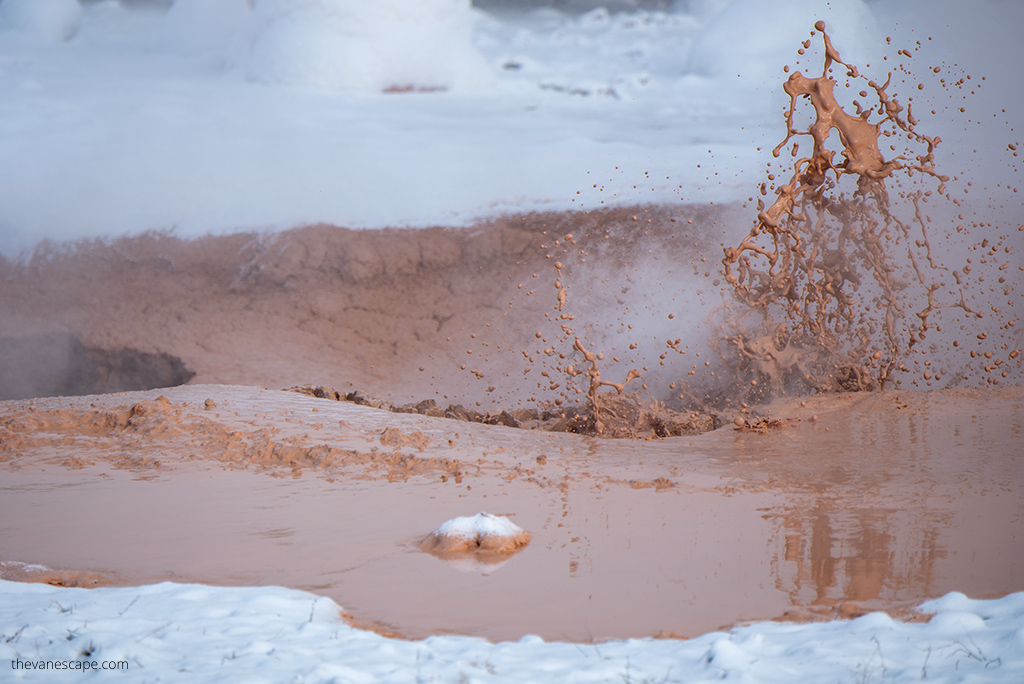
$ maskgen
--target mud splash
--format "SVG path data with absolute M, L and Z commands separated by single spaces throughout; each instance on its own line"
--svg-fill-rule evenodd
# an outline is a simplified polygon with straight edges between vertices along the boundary
M 882 85 L 861 75 L 856 66 L 844 62 L 819 21 L 810 35 L 820 32 L 824 46 L 824 65 L 821 76 L 810 78 L 796 70 L 783 86 L 790 100 L 785 116 L 787 135 L 772 151 L 776 159 L 795 137 L 809 136 L 813 147 L 809 156 L 800 156 L 800 141 L 792 142 L 789 178 L 776 186 L 774 172 L 760 188 L 761 195 L 777 195 L 770 207 L 758 198 L 758 216 L 748 236 L 723 252 L 724 279 L 733 289 L 734 300 L 721 322 L 722 354 L 738 381 L 753 388 L 749 394 L 759 398 L 766 391 L 854 391 L 881 388 L 894 381 L 897 372 L 909 370 L 905 362 L 912 353 L 928 354 L 926 338 L 943 327 L 930 319 L 942 309 L 958 309 L 961 330 L 987 314 L 968 305 L 966 292 L 982 290 L 983 276 L 970 279 L 953 270 L 949 301 L 939 302 L 936 294 L 945 287 L 949 269 L 936 261 L 928 232 L 932 219 L 923 206 L 933 198 L 957 205 L 946 186 L 951 178 L 936 171 L 935 150 L 941 139 L 919 133 L 909 103 L 906 108 L 889 91 L 892 72 Z M 869 107 L 854 99 L 855 115 L 844 110 L 834 93 L 838 82 L 829 74 L 835 64 L 846 68 L 847 89 L 859 81 L 867 85 L 858 96 L 873 94 L 878 103 Z M 984 369 L 984 380 L 997 385 L 1021 350 L 1002 344 L 1001 357 Z M 813 110 L 813 122 L 803 131 L 793 124 L 799 101 L 807 101 Z M 1014 327 L 1012 304 L 1005 313 L 995 306 L 988 307 L 1001 332 Z M 993 245 L 988 261 L 1001 285 L 1009 262 L 999 262 Z M 905 145 L 905 150 L 887 160 L 879 147 L 883 140 Z M 839 155 L 827 145 L 833 130 L 840 141 Z M 886 182 L 900 188 L 893 198 Z M 924 371 L 928 381 L 941 374 Z M 881 117 L 877 123 L 869 122 L 873 112 Z M 909 206 L 910 218 L 901 214 Z
M 661 437 L 677 433 L 661 427 L 715 415 L 734 410 L 746 415 L 753 406 L 781 395 L 874 390 L 889 387 L 946 387 L 1020 381 L 1022 341 L 1012 268 L 1023 228 L 957 248 L 954 242 L 993 232 L 992 222 L 964 220 L 965 202 L 952 194 L 959 179 L 939 172 L 935 153 L 942 140 L 920 132 L 912 108 L 914 97 L 896 95 L 892 70 L 882 84 L 861 74 L 858 67 L 843 60 L 820 21 L 798 52 L 803 55 L 820 33 L 823 66 L 819 77 L 794 71 L 782 87 L 790 99 L 784 115 L 785 135 L 772 151 L 777 160 L 787 151 L 792 160 L 771 165 L 757 201 L 758 215 L 748 234 L 734 246 L 724 247 L 720 273 L 704 269 L 701 248 L 682 258 L 692 265 L 695 283 L 657 266 L 657 241 L 619 250 L 635 268 L 614 265 L 614 244 L 628 241 L 607 231 L 545 232 L 545 258 L 554 265 L 554 296 L 533 336 L 513 346 L 523 356 L 522 384 L 539 375 L 530 399 L 550 414 L 567 418 L 571 431 L 610 437 Z M 680 306 L 666 307 L 687 289 L 718 291 L 724 301 L 703 320 L 704 337 L 693 336 L 694 320 L 674 321 Z M 638 322 L 630 307 L 663 311 L 664 320 Z M 944 88 L 960 87 L 965 79 L 948 82 L 937 66 L 927 71 Z M 762 418 L 741 415 L 739 425 L 753 425 Z M 840 91 L 858 92 L 849 103 L 841 103 Z M 520 282 L 521 301 L 536 292 Z M 644 219 L 633 213 L 634 231 L 642 231 Z M 651 267 L 656 274 L 645 279 L 636 274 Z M 674 366 L 692 360 L 684 376 Z M 913 73 L 903 63 L 897 68 L 910 80 Z M 911 60 L 910 50 L 899 50 L 898 57 Z M 639 289 L 640 302 L 624 295 Z M 962 268 L 947 265 L 965 258 Z M 473 370 L 478 379 L 491 374 Z

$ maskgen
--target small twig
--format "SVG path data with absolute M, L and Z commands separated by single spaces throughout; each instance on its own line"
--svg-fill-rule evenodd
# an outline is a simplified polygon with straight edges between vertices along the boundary
M 7 638 L 4 634 L 5 643 L 17 642 L 20 638 L 20 636 L 25 629 L 29 626 L 26 624 L 17 630 L 14 634 Z
M 139 643 L 143 640 L 172 625 L 173 623 L 172 621 L 168 621 L 168 622 L 157 628 L 153 630 L 137 640 L 137 643 Z
M 876 646 L 876 651 L 878 654 L 882 671 L 883 678 L 886 675 L 887 669 L 884 664 L 884 656 L 882 653 L 880 643 L 876 637 L 872 636 L 872 640 Z
M 124 615 L 124 614 L 133 605 L 139 600 L 140 596 L 141 595 L 137 595 L 126 607 L 126 608 L 119 612 L 119 617 Z
M 59 603 L 55 600 L 51 600 L 51 603 L 55 604 L 58 608 L 61 614 L 73 612 L 74 606 L 75 605 L 71 605 L 66 608 Z

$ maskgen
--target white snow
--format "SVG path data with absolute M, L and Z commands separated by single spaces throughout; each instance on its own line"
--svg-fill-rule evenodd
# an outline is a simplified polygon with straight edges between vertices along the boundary
M 900 623 L 879 612 L 853 620 L 816 624 L 758 623 L 689 640 L 634 639 L 591 644 L 547 642 L 532 636 L 496 645 L 475 637 L 437 636 L 418 641 L 395 640 L 347 626 L 339 617 L 339 607 L 330 600 L 283 587 L 227 588 L 167 583 L 131 588 L 75 589 L 0 581 L 0 680 L 51 683 L 77 674 L 23 668 L 17 661 L 35 666 L 83 667 L 82 662 L 109 669 L 124 661 L 128 668 L 95 673 L 96 681 L 209 682 L 616 682 L 696 682 L 717 680 L 790 684 L 794 682 L 1011 682 L 1024 680 L 1024 592 L 985 602 L 954 593 L 922 605 L 921 610 L 938 613 L 928 623 Z
M 173 51 L 224 54 L 233 50 L 242 50 L 243 30 L 248 21 L 250 10 L 249 0 L 176 0 L 170 7 L 161 25 L 161 47 Z
M 979 64 L 989 80 L 970 106 L 1007 109 L 1008 128 L 1021 121 L 1021 90 L 1014 69 L 1024 50 L 1010 30 L 1024 19 L 1022 3 L 946 1 L 932 14 L 923 0 L 882 3 L 861 0 L 681 1 L 672 12 L 591 10 L 574 16 L 547 9 L 494 15 L 470 8 L 467 0 L 176 0 L 168 12 L 106 0 L 80 5 L 74 0 L 2 0 L 0 7 L 0 254 L 17 255 L 45 239 L 53 241 L 169 230 L 182 237 L 327 222 L 348 227 L 459 225 L 506 211 L 557 210 L 652 202 L 666 203 L 746 200 L 761 181 L 765 162 L 782 134 L 782 65 L 795 63 L 797 43 L 822 17 L 846 58 L 874 64 L 887 33 L 896 36 L 888 51 L 922 40 L 932 62 Z M 961 148 L 960 164 L 1006 152 L 1009 131 L 979 136 L 981 114 L 971 109 L 972 123 L 943 128 L 940 158 Z M 939 124 L 956 109 L 940 102 Z M 420 92 L 382 93 L 391 87 Z
M 488 536 L 508 538 L 515 538 L 523 534 L 524 530 L 507 518 L 502 516 L 496 516 L 483 512 L 481 512 L 473 516 L 462 516 L 446 521 L 432 533 L 436 536 L 464 539 L 475 539 L 482 536 Z
M 324 0 L 317 2 L 302 0 L 262 0 L 256 5 L 251 50 L 247 64 L 247 74 L 256 80 L 326 89 L 368 91 L 378 93 L 387 89 L 409 87 L 427 89 L 470 88 L 488 85 L 491 80 L 488 66 L 472 44 L 472 17 L 469 0 L 377 0 L 371 3 L 360 0 Z
M 22 33 L 49 41 L 66 41 L 73 37 L 78 29 L 82 12 L 78 0 L 4 0 L 0 5 L 0 31 L 5 30 Z
M 40 572 L 50 570 L 45 566 L 37 564 L 32 564 L 15 561 L 0 561 L 0 571 L 10 571 L 28 573 Z
M 291 227 L 320 221 L 351 227 L 458 225 L 508 210 L 565 209 L 640 202 L 717 201 L 746 197 L 759 179 L 766 150 L 756 150 L 779 136 L 780 104 L 767 93 L 738 84 L 733 71 L 779 60 L 784 48 L 758 34 L 740 42 L 743 52 L 723 63 L 722 46 L 706 36 L 730 34 L 718 18 L 724 3 L 705 3 L 693 11 L 613 13 L 598 9 L 576 17 L 546 10 L 500 17 L 469 9 L 467 0 L 259 0 L 250 11 L 248 0 L 177 0 L 168 12 L 134 9 L 111 0 L 79 6 L 68 0 L 82 16 L 77 33 L 64 43 L 41 39 L 28 28 L 0 33 L 0 254 L 15 255 L 40 242 L 172 230 L 181 236 Z M 861 0 L 831 3 L 790 0 L 786 34 L 808 30 L 820 11 L 845 23 L 836 33 L 842 50 L 878 41 L 870 26 L 846 26 L 846 17 L 869 16 Z M 4 0 L 0 8 L 45 7 L 52 27 L 62 1 Z M 757 10 L 755 22 L 777 32 L 766 10 Z M 380 92 L 390 86 L 430 90 L 402 95 Z

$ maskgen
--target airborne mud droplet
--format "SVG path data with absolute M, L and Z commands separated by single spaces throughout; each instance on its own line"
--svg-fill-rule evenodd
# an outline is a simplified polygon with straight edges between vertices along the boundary
M 861 74 L 857 66 L 844 61 L 820 21 L 812 35 L 820 33 L 824 63 L 819 77 L 794 70 L 782 86 L 790 101 L 784 113 L 785 133 L 776 146 L 759 196 L 776 196 L 769 206 L 758 198 L 756 219 L 745 237 L 724 249 L 720 274 L 708 270 L 699 251 L 692 261 L 698 298 L 710 282 L 725 298 L 704 322 L 712 327 L 704 340 L 688 339 L 710 348 L 693 350 L 686 377 L 673 375 L 669 350 L 683 356 L 689 347 L 673 334 L 691 332 L 677 322 L 656 328 L 670 339 L 638 350 L 653 326 L 623 325 L 638 300 L 625 297 L 637 284 L 628 272 L 591 268 L 590 277 L 581 279 L 588 234 L 581 230 L 579 257 L 574 259 L 577 239 L 554 240 L 547 258 L 554 260 L 556 301 L 548 320 L 562 330 L 538 335 L 549 347 L 524 352 L 526 378 L 536 364 L 544 378 L 563 377 L 564 391 L 555 403 L 575 410 L 570 430 L 607 436 L 652 436 L 639 424 L 672 421 L 695 410 L 706 414 L 765 401 L 781 394 L 871 390 L 907 384 L 931 387 L 998 382 L 1020 374 L 1012 286 L 1004 285 L 1012 247 L 1007 237 L 986 237 L 972 247 L 966 263 L 955 271 L 948 262 L 960 258 L 946 244 L 973 231 L 992 235 L 992 223 L 964 224 L 964 202 L 953 197 L 951 186 L 964 181 L 939 173 L 935 153 L 942 140 L 922 133 L 911 110 L 913 96 L 901 101 L 890 72 L 882 84 Z M 589 296 L 596 272 L 622 283 L 618 338 L 598 333 L 605 310 L 577 307 L 576 299 Z M 641 292 L 651 314 L 672 286 Z M 988 345 L 964 354 L 959 339 L 966 335 Z M 859 98 L 844 106 L 836 92 L 851 91 Z M 917 89 L 919 82 L 901 65 L 905 85 Z M 586 387 L 573 386 L 580 375 L 589 380 Z M 620 383 L 604 379 L 611 372 L 624 379 Z M 674 321 L 674 313 L 662 312 L 663 320 Z M 553 355 L 564 361 L 544 364 Z M 654 429 L 653 435 L 675 434 Z
M 766 381 L 773 392 L 865 390 L 886 387 L 905 366 L 902 362 L 915 352 L 925 353 L 925 341 L 932 330 L 942 330 L 929 319 L 940 309 L 958 309 L 962 320 L 971 321 L 985 316 L 967 303 L 966 288 L 978 285 L 954 272 L 957 287 L 946 291 L 954 298 L 940 304 L 936 297 L 949 270 L 934 260 L 928 230 L 932 218 L 924 213 L 924 204 L 933 198 L 948 198 L 949 177 L 936 172 L 934 152 L 941 140 L 918 133 L 909 105 L 905 109 L 889 91 L 892 75 L 881 85 L 860 75 L 857 67 L 843 62 L 821 22 L 814 25 L 823 38 L 825 57 L 821 76 L 811 78 L 796 70 L 783 86 L 791 101 L 785 115 L 787 134 L 772 152 L 777 159 L 793 139 L 788 179 L 773 189 L 777 197 L 768 208 L 758 199 L 759 214 L 749 234 L 734 247 L 724 248 L 724 279 L 733 289 L 733 300 L 719 311 L 723 358 L 742 386 L 750 378 Z M 866 80 L 878 103 L 866 109 L 856 102 L 857 115 L 848 114 L 836 99 L 833 65 L 845 67 L 847 80 Z M 794 127 L 794 114 L 804 101 L 812 107 L 814 120 L 804 131 Z M 887 160 L 879 148 L 880 140 L 901 141 L 907 148 Z M 800 156 L 802 137 L 810 138 L 811 154 Z M 838 134 L 839 154 L 828 146 L 833 130 Z M 876 124 L 869 120 L 874 113 L 880 117 Z
M 569 312 L 581 286 L 573 276 L 586 259 L 574 259 L 567 235 L 547 257 L 555 260 L 557 300 L 548 321 L 562 325 L 549 348 L 522 355 L 531 366 L 558 351 L 563 363 L 543 367 L 545 379 L 563 374 L 565 391 L 556 403 L 560 406 L 578 405 L 571 430 L 613 436 L 650 435 L 630 420 L 648 422 L 694 410 L 712 414 L 726 406 L 746 406 L 788 393 L 874 390 L 903 385 L 946 386 L 989 383 L 1020 376 L 1019 341 L 1014 335 L 1015 301 L 1005 276 L 1012 248 L 1007 237 L 986 237 L 972 247 L 966 263 L 955 271 L 948 262 L 958 258 L 945 243 L 974 231 L 992 235 L 992 223 L 964 224 L 964 203 L 952 195 L 951 186 L 964 181 L 939 173 L 935 153 L 942 140 L 922 133 L 911 110 L 913 96 L 901 101 L 890 72 L 882 84 L 863 75 L 835 49 L 822 21 L 811 35 L 821 34 L 823 66 L 819 77 L 793 70 L 782 87 L 789 97 L 784 132 L 759 194 L 776 198 L 768 205 L 757 199 L 758 214 L 748 234 L 733 246 L 723 246 L 722 271 L 715 274 L 693 259 L 694 275 L 721 287 L 725 300 L 705 321 L 712 329 L 704 343 L 719 354 L 694 360 L 685 378 L 673 377 L 668 349 L 682 355 L 687 349 L 669 338 L 654 364 L 649 347 L 631 355 L 646 332 L 623 323 L 631 303 L 621 299 L 620 336 L 606 361 L 596 319 L 600 310 Z M 987 345 L 964 354 L 959 339 L 967 335 Z M 836 92 L 840 83 L 859 98 L 844 106 Z M 903 84 L 919 90 L 919 81 L 902 66 Z M 602 374 L 608 363 L 624 381 L 608 382 Z M 571 389 L 578 375 L 589 379 L 588 387 Z M 647 291 L 645 309 L 663 293 Z M 636 286 L 627 273 L 621 294 Z M 648 397 L 640 396 L 651 385 L 659 388 Z M 608 416 L 615 416 L 615 427 L 608 431 Z M 598 392 L 605 385 L 616 392 Z

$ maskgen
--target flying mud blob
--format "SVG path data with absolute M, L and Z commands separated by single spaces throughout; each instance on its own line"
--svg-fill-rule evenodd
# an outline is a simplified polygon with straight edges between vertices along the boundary
M 584 212 L 567 223 L 580 231 L 544 230 L 537 246 L 554 271 L 552 302 L 523 303 L 537 292 L 523 277 L 507 307 L 521 311 L 508 320 L 536 323 L 532 330 L 507 330 L 503 343 L 523 357 L 522 381 L 508 373 L 518 357 L 485 372 L 462 362 L 458 368 L 489 384 L 494 369 L 513 380 L 510 393 L 537 408 L 502 409 L 494 403 L 480 412 L 457 403 L 445 409 L 431 400 L 397 406 L 354 390 L 344 400 L 389 410 L 491 424 L 616 438 L 649 439 L 697 434 L 721 427 L 724 411 L 745 413 L 781 395 L 1019 383 L 1024 363 L 1018 287 L 1023 230 L 1016 204 L 1007 217 L 974 211 L 964 198 L 975 181 L 938 173 L 935 152 L 942 140 L 917 131 L 921 96 L 897 94 L 900 84 L 916 83 L 916 94 L 930 78 L 948 92 L 969 87 L 969 73 L 953 82 L 948 66 L 929 66 L 919 79 L 908 61 L 889 70 L 883 83 L 869 79 L 837 52 L 821 21 L 810 34 L 821 37 L 823 51 L 820 77 L 794 71 L 782 86 L 790 100 L 784 114 L 786 129 L 769 162 L 752 227 L 741 226 L 736 240 L 723 248 L 720 272 L 698 266 L 718 233 L 715 222 L 732 223 L 734 214 L 714 208 L 693 216 L 699 225 L 676 231 L 673 212 Z M 667 308 L 688 285 L 696 289 L 689 316 L 679 319 Z M 724 301 L 701 320 L 704 287 L 718 289 Z M 629 309 L 659 309 L 659 322 L 639 317 Z M 663 222 L 664 228 L 640 228 L 640 213 Z M 742 415 L 735 422 L 741 430 L 766 425 Z M 673 271 L 689 257 L 694 277 Z M 464 350 L 474 360 L 485 356 L 479 347 Z M 812 48 L 810 39 L 801 42 L 800 56 Z M 1019 141 L 1006 146 L 1015 158 Z M 322 396 L 318 388 L 294 389 Z M 896 53 L 910 61 L 909 49 Z
M 946 269 L 934 259 L 928 232 L 930 220 L 921 207 L 931 199 L 950 198 L 946 177 L 935 170 L 934 150 L 941 140 L 917 133 L 909 102 L 906 108 L 887 92 L 892 76 L 883 84 L 864 78 L 855 66 L 843 62 L 820 21 L 814 27 L 823 36 L 825 55 L 822 76 L 812 78 L 795 71 L 783 86 L 790 100 L 786 115 L 787 135 L 772 151 L 777 159 L 787 145 L 793 161 L 776 186 L 761 185 L 762 197 L 773 191 L 777 198 L 767 207 L 758 199 L 759 214 L 749 234 L 734 247 L 724 248 L 723 276 L 735 295 L 722 324 L 723 356 L 735 366 L 738 378 L 755 377 L 754 385 L 768 385 L 774 390 L 858 391 L 885 387 L 913 352 L 924 352 L 926 335 L 942 328 L 928 318 L 938 309 L 959 309 L 966 320 L 985 316 L 969 306 L 964 295 L 965 284 L 957 273 L 951 301 L 937 302 L 936 292 L 945 286 Z M 829 73 L 834 63 L 846 67 L 845 89 L 864 81 L 859 97 L 877 99 L 875 105 L 854 100 L 855 114 L 847 113 L 835 98 L 836 81 Z M 813 120 L 804 131 L 793 123 L 799 101 L 811 104 Z M 800 152 L 800 139 L 807 136 L 813 145 L 809 156 Z M 839 139 L 839 155 L 826 145 L 834 131 Z M 895 154 L 887 160 L 879 146 L 883 141 Z M 879 116 L 877 124 L 868 121 L 873 113 Z
M 705 321 L 714 329 L 708 340 L 719 359 L 707 378 L 679 379 L 669 386 L 682 401 L 688 396 L 697 402 L 678 405 L 670 395 L 646 409 L 638 393 L 624 391 L 632 380 L 641 379 L 641 391 L 658 382 L 657 369 L 630 370 L 621 383 L 602 377 L 604 355 L 572 326 L 562 262 L 556 261 L 557 318 L 563 343 L 573 344 L 551 370 L 562 373 L 567 391 L 578 375 L 590 380 L 585 404 L 572 422 L 572 431 L 605 436 L 645 436 L 652 431 L 631 429 L 638 421 L 659 423 L 663 414 L 674 420 L 685 418 L 687 408 L 710 412 L 725 406 L 759 404 L 781 394 L 876 390 L 890 385 L 975 382 L 998 383 L 1020 369 L 1020 349 L 1008 269 L 1013 265 L 1008 235 L 979 241 L 958 271 L 941 262 L 952 245 L 966 234 L 963 201 L 952 196 L 949 177 L 936 171 L 935 151 L 941 139 L 920 133 L 912 109 L 914 97 L 899 98 L 890 89 L 893 73 L 882 84 L 863 76 L 855 65 L 844 62 L 819 20 L 810 36 L 821 35 L 824 51 L 820 77 L 794 71 L 782 87 L 789 98 L 785 135 L 772 154 L 791 158 L 772 163 L 759 194 L 773 201 L 759 199 L 753 227 L 733 246 L 723 246 L 722 277 L 725 300 Z M 969 352 L 983 366 L 969 368 L 958 336 L 990 345 Z M 668 342 L 659 359 L 661 367 L 670 351 L 680 352 L 682 337 Z M 556 405 L 565 407 L 572 399 L 568 391 Z M 676 433 L 654 428 L 657 437 Z M 561 243 L 577 245 L 571 233 Z M 557 351 L 553 345 L 542 352 L 549 357 Z M 933 251 L 932 232 L 941 240 Z M 991 223 L 975 225 L 991 233 Z M 797 53 L 810 49 L 811 39 Z
M 529 543 L 531 535 L 505 517 L 481 512 L 474 516 L 458 517 L 444 523 L 428 536 L 420 545 L 421 550 L 446 560 L 463 558 L 469 556 L 477 556 L 483 561 L 501 562 L 522 549 Z

